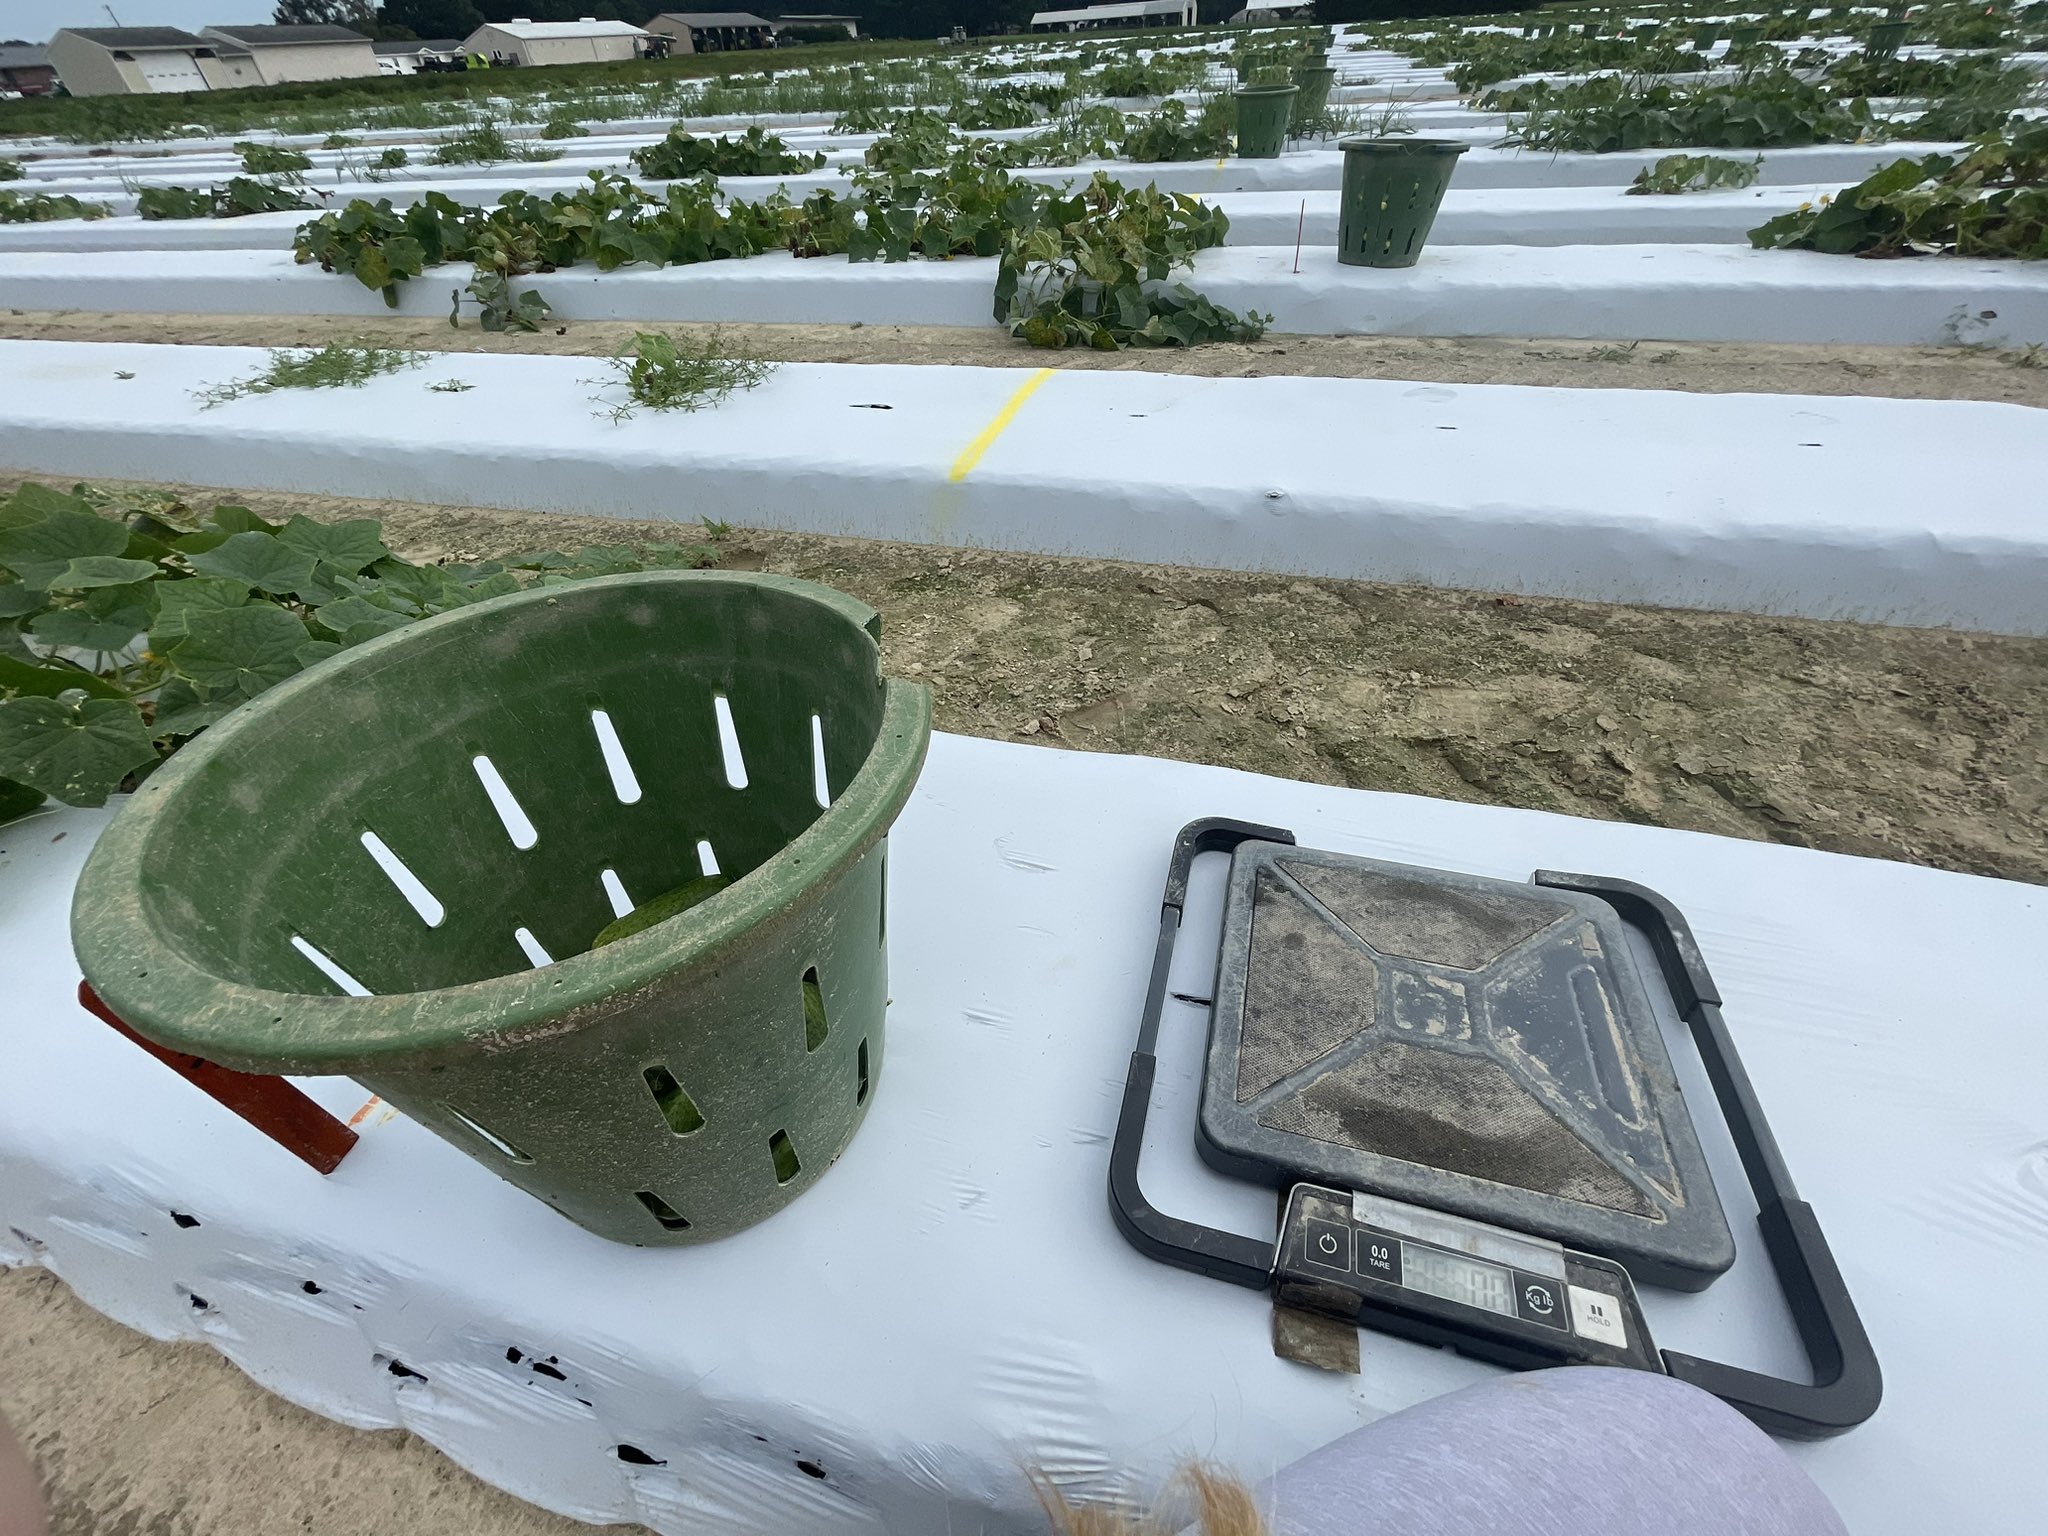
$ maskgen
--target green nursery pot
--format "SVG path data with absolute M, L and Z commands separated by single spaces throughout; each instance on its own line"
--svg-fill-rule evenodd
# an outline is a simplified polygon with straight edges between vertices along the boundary
M 1292 84 L 1259 84 L 1241 88 L 1234 93 L 1237 111 L 1237 154 L 1243 158 L 1275 158 L 1279 156 L 1286 140 L 1299 88 Z
M 756 1223 L 811 1187 L 846 1147 L 864 1117 L 883 1065 L 887 977 L 883 901 L 887 831 L 913 789 L 930 737 L 927 690 L 880 674 L 877 615 L 855 599 L 806 582 L 760 574 L 668 571 L 534 588 L 432 617 L 343 651 L 240 706 L 144 782 L 97 842 L 75 890 L 71 934 L 83 974 L 118 1016 L 156 1043 L 250 1072 L 347 1074 L 512 1183 L 601 1237 L 642 1245 L 704 1242 Z M 593 948 L 624 906 L 668 906 L 714 869 L 729 881 L 670 919 Z
M 1320 117 L 1326 110 L 1337 73 L 1334 67 L 1321 64 L 1305 64 L 1294 67 L 1293 79 L 1299 90 L 1292 109 L 1292 122 L 1297 124 L 1308 122 Z
M 1399 269 L 1416 264 L 1453 175 L 1457 158 L 1470 147 L 1461 141 L 1411 138 L 1349 139 L 1339 143 L 1344 155 L 1338 250 L 1339 262 L 1348 265 Z

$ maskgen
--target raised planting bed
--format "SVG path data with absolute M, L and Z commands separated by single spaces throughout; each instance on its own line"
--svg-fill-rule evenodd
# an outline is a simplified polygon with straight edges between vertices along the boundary
M 1963 342 L 2022 347 L 2048 341 L 2048 271 L 2030 263 L 1940 257 L 1880 263 L 1799 251 L 1759 251 L 1731 245 L 1443 245 L 1408 270 L 1378 271 L 1339 266 L 1333 242 L 1296 250 L 1292 240 L 1277 246 L 1229 245 L 1203 252 L 1183 277 L 1219 306 L 1274 315 L 1272 330 L 1292 333 L 1488 336 L 1936 345 Z M 993 323 L 994 258 L 883 263 L 769 254 L 662 269 L 577 267 L 515 280 L 543 294 L 561 320 L 727 321 L 976 325 Z M 0 301 L 17 309 L 176 313 L 376 315 L 390 313 L 378 293 L 277 250 L 0 253 Z M 472 268 L 453 263 L 431 269 L 400 289 L 400 313 L 444 316 Z
M 1768 219 L 1840 190 L 1834 186 L 1774 187 L 1663 197 L 1632 197 L 1613 187 L 1460 190 L 1452 187 L 1429 236 L 1432 245 L 1539 245 L 1685 243 L 1748 244 L 1748 231 Z M 0 251 L 288 250 L 307 213 L 282 213 L 237 218 L 146 222 L 123 218 L 0 226 Z M 1229 215 L 1231 244 L 1291 246 L 1298 236 L 1306 247 L 1327 247 L 1337 240 L 1339 200 L 1335 191 L 1212 193 L 1202 199 Z M 503 188 L 477 183 L 434 188 L 462 202 L 483 205 L 494 201 Z M 379 190 L 399 206 L 408 188 Z
M 570 1517 L 687 1532 L 916 1536 L 1044 1529 L 1028 1472 L 1057 1474 L 1071 1497 L 1149 1490 L 1190 1455 L 1254 1480 L 1360 1424 L 1493 1373 L 1451 1353 L 1368 1333 L 1361 1376 L 1329 1375 L 1274 1358 L 1267 1298 L 1147 1261 L 1114 1230 L 1104 1180 L 1173 833 L 1192 818 L 1225 813 L 1287 827 L 1320 847 L 1519 880 L 1538 867 L 1597 871 L 1650 884 L 1689 913 L 1750 1077 L 1857 1301 L 1888 1376 L 1884 1410 L 1839 1440 L 1787 1446 L 1861 1536 L 2029 1529 L 2048 1319 L 2035 1304 L 2048 1243 L 2034 1206 L 2048 1035 L 2033 1026 L 2033 988 L 2010 958 L 2048 949 L 2048 910 L 2030 886 L 1757 842 L 1298 783 L 1193 765 L 940 736 L 890 844 L 891 1048 L 864 1127 L 813 1194 L 738 1236 L 698 1248 L 628 1251 L 582 1231 L 345 1079 L 307 1085 L 363 1137 L 332 1177 L 318 1177 L 78 1008 L 66 923 L 73 881 L 105 813 L 59 812 L 0 829 L 9 900 L 0 915 L 10 980 L 0 1004 L 0 1263 L 47 1265 L 99 1310 L 155 1337 L 208 1343 L 273 1391 L 346 1424 L 410 1429 L 479 1476 Z M 1271 1194 L 1209 1173 L 1190 1150 L 1205 1010 L 1169 999 L 1142 1178 L 1162 1210 L 1248 1233 L 1271 1227 Z M 1645 1293 L 1652 1328 L 1667 1347 L 1783 1373 L 1802 1363 L 1755 1242 L 1707 1298 Z M 1222 884 L 1197 865 L 1172 991 L 1207 996 L 1196 936 L 1216 930 Z M 1954 1308 L 1952 1269 L 1898 1261 L 1902 1249 L 1967 1264 L 1977 1306 Z M 1705 1138 L 1722 1189 L 1743 1182 L 1724 1137 Z M 1711 1097 L 1691 1053 L 1677 1057 L 1687 1098 Z
M 1312 378 L 1214 379 L 1137 372 L 791 364 L 713 411 L 611 422 L 587 357 L 449 354 L 349 391 L 285 390 L 204 410 L 194 392 L 253 372 L 266 355 L 257 349 L 0 341 L 0 368 L 20 386 L 0 403 L 0 437 L 14 468 L 64 478 L 132 478 L 657 519 L 715 517 L 741 526 L 1591 599 L 2048 634 L 2048 531 L 2016 487 L 2048 483 L 2048 437 L 2030 408 L 1993 403 L 1441 385 Z M 473 388 L 433 394 L 426 386 L 455 376 Z

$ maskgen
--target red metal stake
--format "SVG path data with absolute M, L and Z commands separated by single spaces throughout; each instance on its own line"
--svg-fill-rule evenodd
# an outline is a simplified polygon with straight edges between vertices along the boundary
M 226 1068 L 191 1054 L 173 1051 L 143 1037 L 111 1010 L 86 981 L 79 982 L 78 999 L 81 1005 L 128 1039 L 323 1175 L 333 1172 L 359 1138 L 356 1133 L 280 1076 L 248 1073 Z

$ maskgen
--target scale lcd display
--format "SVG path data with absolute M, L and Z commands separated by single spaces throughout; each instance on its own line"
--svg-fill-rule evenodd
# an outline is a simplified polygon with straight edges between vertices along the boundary
M 1414 1290 L 1508 1317 L 1515 1316 L 1512 1276 L 1506 1269 L 1442 1250 L 1402 1242 L 1402 1283 Z

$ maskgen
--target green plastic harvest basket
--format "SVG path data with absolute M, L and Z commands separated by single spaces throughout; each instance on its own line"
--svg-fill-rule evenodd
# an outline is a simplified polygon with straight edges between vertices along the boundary
M 884 836 L 912 790 L 930 737 L 928 692 L 879 675 L 878 615 L 850 597 L 798 580 L 755 574 L 657 571 L 540 587 L 431 618 L 343 652 L 243 705 L 148 779 L 106 829 L 73 898 L 72 936 L 85 977 L 120 1017 L 157 1043 L 246 1071 L 349 1075 L 514 1183 L 599 1235 L 634 1244 L 694 1243 L 734 1232 L 790 1202 L 841 1154 L 864 1115 L 882 1067 L 885 1004 Z M 733 882 L 681 915 L 593 950 L 593 939 L 633 904 L 654 902 L 715 870 Z
M 1234 94 L 1237 114 L 1236 151 L 1240 158 L 1276 158 L 1281 154 L 1287 138 L 1294 102 L 1299 90 L 1295 84 L 1255 84 L 1238 89 Z
M 1340 140 L 1343 162 L 1339 215 L 1338 258 L 1341 264 L 1386 268 L 1413 267 L 1421 253 L 1455 169 L 1457 158 L 1470 147 L 1460 141 L 1406 137 Z

